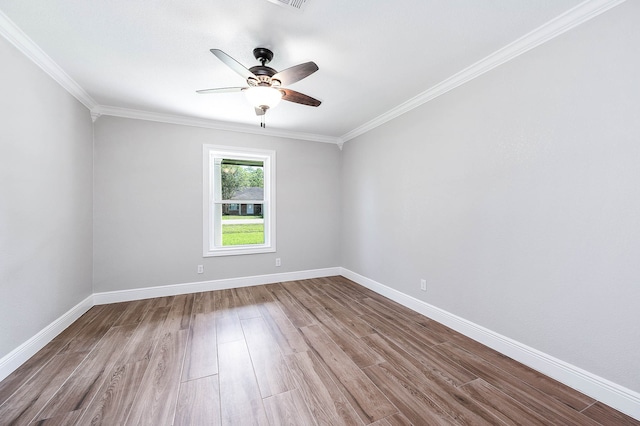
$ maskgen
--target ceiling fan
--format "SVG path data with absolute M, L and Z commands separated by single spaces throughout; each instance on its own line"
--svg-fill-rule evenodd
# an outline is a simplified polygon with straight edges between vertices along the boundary
M 248 69 L 220 49 L 209 49 L 213 54 L 225 64 L 245 79 L 247 86 L 243 87 L 229 87 L 198 90 L 199 94 L 238 92 L 244 92 L 255 109 L 256 115 L 262 116 L 261 127 L 265 127 L 264 116 L 267 110 L 276 106 L 282 100 L 315 107 L 320 105 L 321 101 L 296 91 L 284 87 L 306 78 L 320 68 L 313 62 L 307 62 L 291 67 L 279 72 L 270 67 L 266 66 L 273 58 L 273 51 L 263 47 L 253 49 L 253 56 L 261 63 Z

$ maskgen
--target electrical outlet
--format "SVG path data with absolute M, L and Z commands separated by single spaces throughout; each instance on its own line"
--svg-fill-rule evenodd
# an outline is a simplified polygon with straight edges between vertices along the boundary
M 275 261 L 275 265 L 276 267 L 280 267 L 281 265 L 281 260 L 280 258 L 276 258 Z
M 197 272 L 198 274 L 202 274 L 204 271 L 203 265 L 198 265 L 197 268 Z
M 426 279 L 421 279 L 420 282 L 420 287 L 422 291 L 426 291 L 427 289 L 427 284 Z

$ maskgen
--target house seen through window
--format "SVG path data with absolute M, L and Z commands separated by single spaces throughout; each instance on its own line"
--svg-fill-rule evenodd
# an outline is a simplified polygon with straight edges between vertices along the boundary
M 275 211 L 272 199 L 272 190 L 275 178 L 272 167 L 275 154 L 269 151 L 239 150 L 229 150 L 207 145 L 205 151 L 205 256 L 244 254 L 275 251 L 275 226 L 274 215 Z

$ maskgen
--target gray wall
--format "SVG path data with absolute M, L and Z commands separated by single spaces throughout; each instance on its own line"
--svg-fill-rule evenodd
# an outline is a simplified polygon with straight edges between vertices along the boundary
M 153 286 L 298 271 L 340 266 L 339 230 L 341 217 L 340 194 L 341 153 L 336 145 L 238 133 L 104 116 L 95 122 L 94 289 L 96 293 Z M 202 148 L 204 144 L 271 149 L 276 151 L 277 243 L 277 253 L 202 258 Z M 204 264 L 204 274 L 197 274 L 197 264 Z M 281 258 L 283 266 L 275 268 L 275 257 Z
M 345 144 L 343 163 L 343 204 L 353 209 L 345 209 L 342 236 L 344 267 L 636 391 L 640 391 L 640 86 L 640 25 L 640 2 L 628 2 L 415 110 Z M 420 277 L 428 280 L 428 292 L 418 290 Z
M 629 2 L 447 94 L 348 143 L 342 153 L 332 145 L 101 116 L 95 124 L 95 179 L 92 210 L 92 138 L 89 111 L 1 38 L 0 121 L 0 357 L 12 351 L 91 293 L 339 266 L 344 267 L 625 386 L 640 392 L 640 309 L 640 220 L 640 95 L 638 54 L 640 3 Z M 277 153 L 278 253 L 202 259 L 202 143 L 275 149 Z M 419 278 L 428 279 L 428 293 L 419 292 Z M 205 264 L 205 275 L 196 275 L 196 264 Z M 274 257 L 282 257 L 282 268 L 274 268 Z
M 47 326 L 92 293 L 92 125 L 89 111 L 66 91 L 4 39 L 0 37 L 0 60 L 2 77 L 0 83 L 0 357 L 4 356 Z

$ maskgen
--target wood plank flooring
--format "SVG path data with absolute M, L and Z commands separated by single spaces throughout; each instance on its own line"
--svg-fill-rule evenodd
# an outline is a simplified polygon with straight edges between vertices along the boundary
M 606 425 L 640 425 L 637 421 L 404 307 L 340 276 L 95 306 L 0 384 L 0 425 L 342 425 Z

